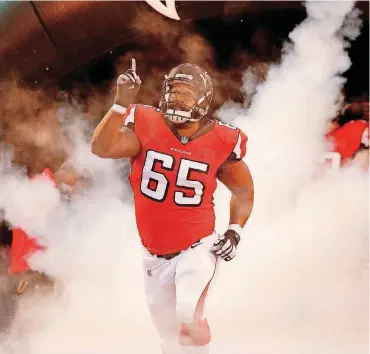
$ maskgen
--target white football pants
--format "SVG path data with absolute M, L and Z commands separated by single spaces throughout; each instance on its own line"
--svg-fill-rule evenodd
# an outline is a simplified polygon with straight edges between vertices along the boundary
M 217 238 L 217 234 L 215 233 L 207 237 L 203 238 L 200 242 L 193 245 L 179 255 L 169 260 L 152 255 L 144 248 L 144 266 L 145 288 L 146 297 L 150 312 L 154 323 L 160 336 L 162 348 L 164 354 L 173 354 L 182 353 L 179 344 L 180 323 L 191 323 L 205 319 L 204 308 L 206 296 L 209 291 L 210 284 L 216 272 L 217 258 L 211 251 L 211 247 Z

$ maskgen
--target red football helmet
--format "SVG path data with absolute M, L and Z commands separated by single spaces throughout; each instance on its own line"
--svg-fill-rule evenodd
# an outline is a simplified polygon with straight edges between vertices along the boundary
M 212 100 L 213 92 L 213 87 L 211 79 L 207 72 L 197 65 L 186 63 L 173 68 L 166 76 L 163 83 L 161 100 L 159 106 L 165 117 L 175 123 L 183 123 L 187 121 L 197 121 L 207 114 Z

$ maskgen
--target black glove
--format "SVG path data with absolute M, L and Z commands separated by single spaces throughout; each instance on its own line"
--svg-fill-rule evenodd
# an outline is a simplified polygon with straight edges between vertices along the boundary
M 226 261 L 229 261 L 235 257 L 237 247 L 240 241 L 240 236 L 233 230 L 227 230 L 224 235 L 220 235 L 218 239 L 214 244 L 212 247 L 212 252 Z

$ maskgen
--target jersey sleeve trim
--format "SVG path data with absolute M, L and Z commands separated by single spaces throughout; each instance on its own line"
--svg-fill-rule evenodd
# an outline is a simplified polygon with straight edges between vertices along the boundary
M 217 176 L 219 176 L 222 172 L 223 168 L 227 165 L 239 162 L 240 161 L 245 157 L 246 153 L 247 136 L 239 129 L 238 130 L 237 140 L 232 150 L 226 159 L 219 167 L 217 172 Z
M 136 105 L 132 105 L 134 106 L 129 107 L 123 119 L 123 125 L 126 126 L 130 123 L 134 124 L 135 122 L 135 114 L 137 106 Z
M 239 131 L 238 136 L 237 143 L 236 143 L 234 148 L 232 152 L 235 154 L 235 158 L 237 159 L 241 159 L 242 154 L 242 150 L 241 145 L 242 140 L 240 132 Z
M 238 136 L 237 141 L 232 151 L 228 160 L 234 160 L 234 162 L 240 161 L 241 160 L 245 157 L 246 153 L 247 136 L 239 129 L 238 130 Z

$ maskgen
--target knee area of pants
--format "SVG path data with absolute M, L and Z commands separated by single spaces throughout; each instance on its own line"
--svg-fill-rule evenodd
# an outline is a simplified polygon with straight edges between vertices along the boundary
M 178 354 L 180 353 L 179 344 L 179 340 L 178 338 L 168 339 L 161 338 L 161 345 L 162 353 L 165 354 Z
M 180 323 L 191 323 L 194 321 L 195 309 L 191 304 L 184 302 L 178 302 L 176 306 L 176 311 L 178 319 Z
M 158 302 L 156 298 L 155 297 L 151 295 L 147 295 L 146 297 L 146 301 L 148 306 L 152 307 L 156 306 Z
M 182 324 L 180 330 L 180 344 L 187 346 L 203 346 L 208 344 L 211 340 L 211 334 L 209 326 L 207 320 L 203 320 L 199 322 L 194 322 L 191 324 Z

